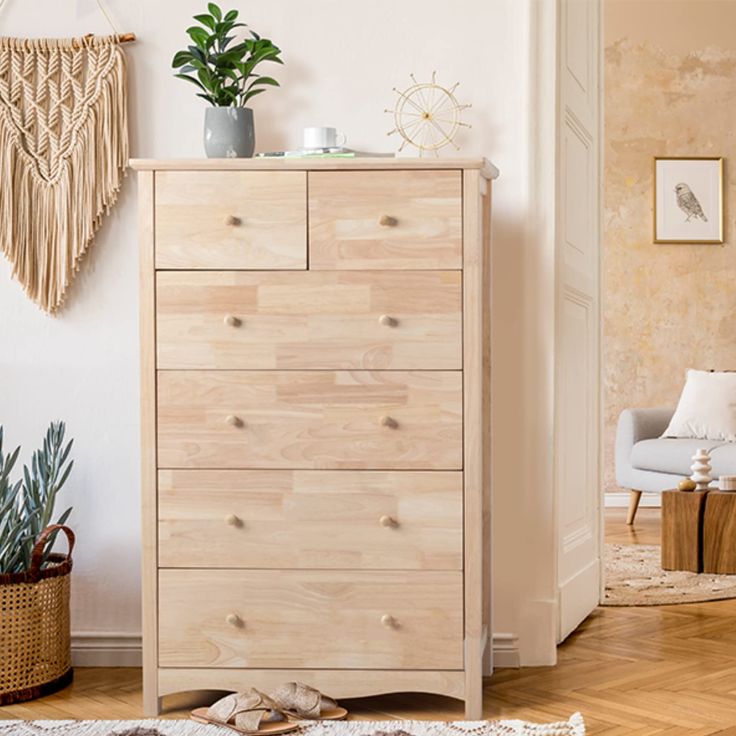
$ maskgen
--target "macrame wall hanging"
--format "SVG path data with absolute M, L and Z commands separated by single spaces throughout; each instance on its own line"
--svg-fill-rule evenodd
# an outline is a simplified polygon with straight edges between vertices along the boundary
M 0 247 L 12 266 L 12 273 L 32 300 L 48 313 L 55 313 L 61 306 L 71 282 L 104 217 L 116 201 L 128 159 L 125 59 L 120 43 L 136 38 L 131 34 L 118 34 L 110 17 L 98 0 L 98 6 L 115 30 L 114 35 L 71 39 L 28 39 L 0 37 Z

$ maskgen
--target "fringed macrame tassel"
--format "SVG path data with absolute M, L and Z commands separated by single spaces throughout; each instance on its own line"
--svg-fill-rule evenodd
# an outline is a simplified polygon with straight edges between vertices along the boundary
M 96 38 L 83 49 L 75 49 L 69 41 L 0 39 L 0 247 L 12 265 L 12 274 L 23 286 L 28 296 L 47 312 L 54 313 L 61 307 L 71 282 L 104 217 L 116 201 L 128 161 L 128 138 L 126 96 L 125 58 L 114 37 Z M 35 75 L 18 74 L 35 64 Z M 33 79 L 32 87 L 24 82 Z M 39 107 L 42 114 L 32 112 Z

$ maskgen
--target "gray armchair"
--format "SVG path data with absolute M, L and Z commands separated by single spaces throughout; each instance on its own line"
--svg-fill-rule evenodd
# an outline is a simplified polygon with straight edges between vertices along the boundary
M 630 497 L 627 524 L 633 524 L 642 493 L 658 493 L 676 487 L 679 481 L 691 474 L 692 457 L 699 448 L 706 448 L 711 455 L 712 475 L 715 480 L 721 475 L 736 475 L 736 443 L 703 439 L 661 438 L 674 412 L 673 408 L 629 409 L 623 411 L 619 418 L 616 441 L 616 479 L 619 486 L 629 489 Z

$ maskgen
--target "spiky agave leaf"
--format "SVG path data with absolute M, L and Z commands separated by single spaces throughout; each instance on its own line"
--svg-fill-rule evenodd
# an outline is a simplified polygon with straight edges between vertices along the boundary
M 22 478 L 14 484 L 10 482 L 10 474 L 20 451 L 19 447 L 7 456 L 2 452 L 3 429 L 0 425 L 0 573 L 10 573 L 26 571 L 30 565 L 33 547 L 41 531 L 51 523 L 57 495 L 68 479 L 74 462 L 69 459 L 73 440 L 64 445 L 65 427 L 64 422 L 52 422 L 47 431 L 41 447 L 33 453 L 30 466 L 24 465 Z M 44 547 L 44 563 L 50 554 L 56 534 L 52 534 Z M 68 508 L 59 517 L 56 523 L 64 524 L 73 509 Z

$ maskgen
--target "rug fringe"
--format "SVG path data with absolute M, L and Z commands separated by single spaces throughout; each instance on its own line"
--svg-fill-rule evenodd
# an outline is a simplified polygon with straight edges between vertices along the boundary
M 572 736 L 585 736 L 586 730 L 584 720 L 582 714 L 579 712 L 575 712 L 570 718 L 568 722 L 572 728 Z
M 548 724 L 531 723 L 518 720 L 478 721 L 418 721 L 414 720 L 372 721 L 351 721 L 303 723 L 293 732 L 294 736 L 376 736 L 380 734 L 395 734 L 403 736 L 585 736 L 585 727 L 581 713 L 576 713 L 567 721 Z M 70 723 L 74 725 L 74 736 L 110 736 L 124 729 L 157 729 L 170 736 L 213 736 L 230 730 L 185 720 L 162 720 L 147 719 L 138 721 L 17 721 L 7 726 L 0 720 L 0 736 L 33 736 L 40 731 L 48 736 L 68 736 Z

